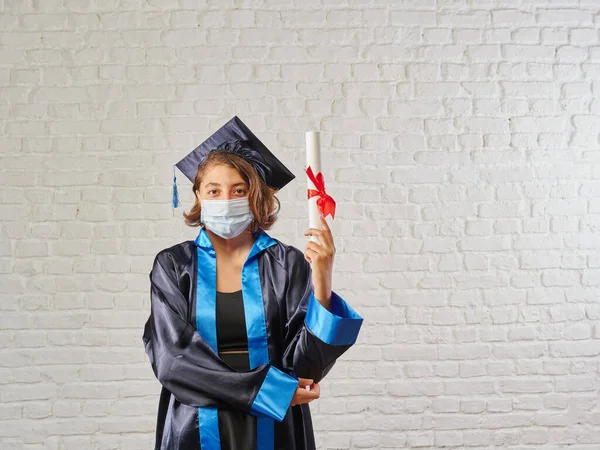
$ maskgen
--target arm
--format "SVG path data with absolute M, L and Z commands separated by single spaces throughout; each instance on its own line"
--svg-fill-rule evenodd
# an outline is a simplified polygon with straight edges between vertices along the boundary
M 334 365 L 335 361 L 355 343 L 363 320 L 340 296 L 332 292 L 329 310 L 322 306 L 314 296 L 311 267 L 299 250 L 291 247 L 287 257 L 287 282 L 286 299 L 288 311 L 293 311 L 288 319 L 285 343 L 286 347 L 283 358 L 284 368 L 291 368 L 298 377 L 309 378 L 317 382 L 323 379 Z
M 247 372 L 236 372 L 223 362 L 196 330 L 185 319 L 189 303 L 178 287 L 176 269 L 171 254 L 162 251 L 156 257 L 150 274 L 151 286 L 151 313 L 144 330 L 143 341 L 155 375 L 159 382 L 183 404 L 197 407 L 204 406 L 214 406 L 238 410 L 247 414 L 267 416 L 282 422 L 298 384 L 298 380 L 267 363 Z

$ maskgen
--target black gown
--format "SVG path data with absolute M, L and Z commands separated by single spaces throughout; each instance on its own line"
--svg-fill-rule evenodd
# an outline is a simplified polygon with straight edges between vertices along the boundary
M 144 328 L 143 342 L 154 373 L 162 387 L 158 408 L 155 449 L 208 450 L 227 449 L 228 442 L 244 442 L 243 446 L 232 444 L 231 450 L 314 450 L 315 444 L 309 404 L 289 407 L 300 377 L 321 381 L 331 369 L 337 359 L 355 343 L 363 320 L 341 297 L 332 291 L 330 310 L 325 309 L 314 297 L 311 276 L 311 267 L 300 250 L 272 238 L 262 229 L 254 233 L 255 241 L 242 270 L 242 292 L 250 365 L 236 368 L 233 361 L 219 356 L 217 330 L 216 256 L 208 234 L 202 227 L 196 240 L 183 242 L 157 253 L 151 273 L 151 311 Z

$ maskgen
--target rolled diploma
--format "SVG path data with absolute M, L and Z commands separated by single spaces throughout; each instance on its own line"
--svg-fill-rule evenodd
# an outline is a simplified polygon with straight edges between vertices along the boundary
M 321 170 L 320 146 L 319 133 L 318 131 L 306 132 L 306 144 L 307 168 L 311 167 L 314 175 L 316 176 Z M 317 203 L 318 195 L 308 199 L 309 228 L 321 229 L 320 219 L 320 211 L 318 210 Z M 307 175 L 307 189 L 316 189 L 316 188 Z M 319 244 L 320 242 L 317 236 L 310 236 L 310 240 Z

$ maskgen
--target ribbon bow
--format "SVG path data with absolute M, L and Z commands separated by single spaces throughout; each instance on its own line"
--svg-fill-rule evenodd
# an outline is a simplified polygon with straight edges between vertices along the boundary
M 315 196 L 319 196 L 316 203 L 318 208 L 323 216 L 324 217 L 330 214 L 334 219 L 336 205 L 335 200 L 326 193 L 324 179 L 322 173 L 320 172 L 315 176 L 310 165 L 306 170 L 307 175 L 316 188 L 316 190 L 308 189 L 308 199 L 309 199 Z

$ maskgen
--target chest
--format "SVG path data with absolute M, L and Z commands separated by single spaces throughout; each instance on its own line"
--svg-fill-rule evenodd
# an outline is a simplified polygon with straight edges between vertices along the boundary
M 232 292 L 240 290 L 242 285 L 242 272 L 244 261 L 239 259 L 221 257 L 217 257 L 216 262 L 216 290 L 222 292 Z

